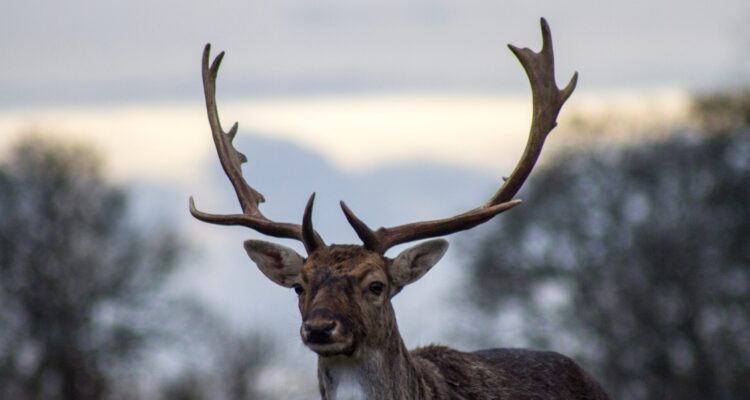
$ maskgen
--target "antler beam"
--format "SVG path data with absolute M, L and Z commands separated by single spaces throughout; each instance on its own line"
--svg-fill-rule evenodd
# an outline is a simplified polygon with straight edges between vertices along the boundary
M 382 254 L 395 245 L 421 239 L 446 235 L 471 228 L 489 220 L 498 214 L 520 204 L 520 200 L 511 199 L 517 193 L 531 172 L 541 152 L 546 137 L 557 125 L 556 119 L 563 105 L 575 88 L 578 76 L 576 72 L 566 87 L 561 91 L 555 82 L 553 49 L 550 29 L 546 20 L 541 18 L 541 26 L 543 43 L 541 51 L 537 53 L 527 48 L 521 49 L 509 44 L 509 47 L 519 60 L 529 79 L 532 91 L 533 112 L 529 137 L 523 154 L 512 173 L 488 202 L 467 212 L 445 219 L 412 223 L 373 231 L 362 221 L 341 201 L 341 207 L 347 219 L 367 248 Z
M 200 211 L 195 207 L 194 200 L 190 196 L 190 212 L 196 218 L 205 222 L 222 225 L 239 225 L 248 227 L 268 236 L 294 239 L 303 242 L 308 254 L 325 245 L 319 234 L 312 227 L 311 216 L 315 193 L 312 194 L 305 209 L 304 227 L 298 224 L 276 222 L 269 219 L 263 215 L 259 208 L 259 204 L 265 201 L 263 195 L 251 187 L 242 176 L 241 164 L 247 161 L 246 156 L 235 149 L 232 143 L 238 128 L 238 123 L 234 124 L 228 133 L 223 131 L 219 118 L 216 102 L 216 80 L 218 71 L 225 52 L 221 52 L 209 65 L 210 51 L 210 43 L 204 49 L 202 60 L 202 74 L 206 106 L 213 139 L 222 167 L 234 188 L 243 213 L 226 215 L 212 214 Z

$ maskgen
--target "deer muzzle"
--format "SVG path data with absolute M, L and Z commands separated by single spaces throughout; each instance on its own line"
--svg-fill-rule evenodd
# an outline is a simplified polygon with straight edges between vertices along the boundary
M 303 321 L 300 331 L 303 342 L 310 349 L 322 356 L 330 356 L 351 353 L 352 349 L 353 337 L 343 325 L 342 323 L 331 317 L 316 316 Z

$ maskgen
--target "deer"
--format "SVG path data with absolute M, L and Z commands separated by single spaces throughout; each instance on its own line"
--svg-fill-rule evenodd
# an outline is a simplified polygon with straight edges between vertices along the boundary
M 577 71 L 563 90 L 558 88 L 555 78 L 551 31 L 546 20 L 541 18 L 542 48 L 539 52 L 507 45 L 525 70 L 531 86 L 533 115 L 527 144 L 517 164 L 490 199 L 476 208 L 448 218 L 416 222 L 373 230 L 342 201 L 340 205 L 345 217 L 361 241 L 361 245 L 327 244 L 313 226 L 312 218 L 315 193 L 310 196 L 305 206 L 301 224 L 281 222 L 267 218 L 258 207 L 266 198 L 244 180 L 241 167 L 248 159 L 232 145 L 238 130 L 237 122 L 226 133 L 220 123 L 216 100 L 216 80 L 224 51 L 209 64 L 211 45 L 205 45 L 202 60 L 202 77 L 209 124 L 220 163 L 235 191 L 242 214 L 215 214 L 199 211 L 190 196 L 189 207 L 192 217 L 211 224 L 245 226 L 263 235 L 300 241 L 304 247 L 307 258 L 287 246 L 260 240 L 246 240 L 243 248 L 265 277 L 277 284 L 296 291 L 301 318 L 300 333 L 303 344 L 317 354 L 317 374 L 321 398 L 325 400 L 360 399 L 386 400 L 449 399 L 495 399 L 516 400 L 579 399 L 600 400 L 609 398 L 596 380 L 571 359 L 556 352 L 513 348 L 503 348 L 464 352 L 435 344 L 408 351 L 399 331 L 391 300 L 406 286 L 419 280 L 442 258 L 449 243 L 440 237 L 473 228 L 520 204 L 514 197 L 534 168 L 548 134 L 556 127 L 558 114 L 577 84 Z M 384 254 L 394 246 L 423 239 L 429 239 L 404 250 L 392 258 Z

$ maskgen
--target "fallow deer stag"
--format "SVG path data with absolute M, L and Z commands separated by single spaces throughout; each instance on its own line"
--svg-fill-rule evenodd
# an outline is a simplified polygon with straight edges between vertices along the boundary
M 202 73 L 209 122 L 221 165 L 233 186 L 242 209 L 242 214 L 218 215 L 198 211 L 190 198 L 190 211 L 195 218 L 212 224 L 245 226 L 269 236 L 302 241 L 307 253 L 307 258 L 284 246 L 259 240 L 248 240 L 244 244 L 247 253 L 267 278 L 297 292 L 302 320 L 300 331 L 303 343 L 318 355 L 319 388 L 323 399 L 507 399 L 608 399 L 607 395 L 593 379 L 569 358 L 553 352 L 518 349 L 492 349 L 466 353 L 440 346 L 430 346 L 408 351 L 399 333 L 391 300 L 405 286 L 418 280 L 438 262 L 449 246 L 445 239 L 433 239 L 404 250 L 394 258 L 385 257 L 386 251 L 396 245 L 421 239 L 437 237 L 472 228 L 519 204 L 521 200 L 512 200 L 534 167 L 548 133 L 555 127 L 559 111 L 576 86 L 577 73 L 562 91 L 555 82 L 551 33 L 546 21 L 541 19 L 543 43 L 541 52 L 509 46 L 527 73 L 533 94 L 533 115 L 528 143 L 518 164 L 496 193 L 483 205 L 453 217 L 372 230 L 341 201 L 343 212 L 364 245 L 327 245 L 312 226 L 313 194 L 308 200 L 301 224 L 277 222 L 266 217 L 258 208 L 264 197 L 249 185 L 242 176 L 241 165 L 247 158 L 231 145 L 237 131 L 237 123 L 227 132 L 222 131 L 215 101 L 215 83 L 223 52 L 209 65 L 210 44 L 204 49 Z

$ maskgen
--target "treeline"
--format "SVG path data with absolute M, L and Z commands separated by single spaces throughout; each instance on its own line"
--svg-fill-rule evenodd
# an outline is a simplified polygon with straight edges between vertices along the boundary
M 254 333 L 233 331 L 225 322 L 190 300 L 167 296 L 163 287 L 179 268 L 186 249 L 178 233 L 167 228 L 134 225 L 128 209 L 128 197 L 123 189 L 111 185 L 104 179 L 100 159 L 90 148 L 31 137 L 16 144 L 0 167 L 0 398 L 17 400 L 36 399 L 86 400 L 91 399 L 258 399 L 261 395 L 255 390 L 257 374 L 268 358 L 271 343 Z M 172 362 L 159 364 L 160 357 Z
M 603 382 L 614 399 L 745 399 L 750 391 L 750 209 L 750 89 L 697 95 L 692 108 L 693 123 L 668 137 L 620 148 L 600 147 L 568 154 L 533 174 L 520 196 L 526 203 L 496 221 L 488 234 L 471 247 L 471 302 L 482 310 L 488 328 L 481 335 L 509 340 L 516 344 L 554 349 L 575 356 Z M 499 321 L 510 321 L 521 330 L 509 336 L 495 330 Z

